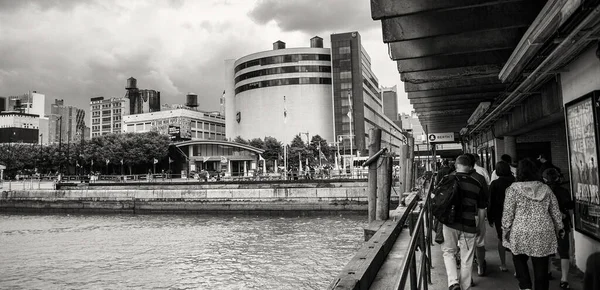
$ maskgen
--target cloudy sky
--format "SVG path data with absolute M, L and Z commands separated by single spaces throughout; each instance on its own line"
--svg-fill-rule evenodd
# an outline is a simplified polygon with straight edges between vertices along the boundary
M 47 106 L 57 98 L 65 99 L 65 103 L 89 110 L 89 99 L 96 96 L 121 97 L 125 94 L 126 79 L 131 76 L 138 78 L 138 87 L 159 90 L 162 103 L 184 103 L 186 92 L 198 93 L 202 110 L 219 110 L 219 98 L 224 88 L 224 60 L 238 58 L 248 54 L 271 49 L 273 41 L 282 40 L 290 47 L 307 47 L 311 37 L 317 35 L 324 37 L 325 47 L 330 47 L 329 34 L 339 32 L 360 31 L 364 46 L 371 56 L 373 69 L 383 86 L 397 85 L 400 96 L 400 111 L 408 113 L 411 109 L 394 63 L 389 59 L 386 45 L 382 42 L 380 22 L 371 20 L 369 0 L 169 0 L 0 0 L 0 96 L 11 96 L 35 90 L 46 95 Z

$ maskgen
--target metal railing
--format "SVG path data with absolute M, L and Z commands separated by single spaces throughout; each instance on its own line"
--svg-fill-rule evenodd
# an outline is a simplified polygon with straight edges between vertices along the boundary
M 394 289 L 405 289 L 408 278 L 410 277 L 410 290 L 423 289 L 427 290 L 431 281 L 431 253 L 433 218 L 430 203 L 434 180 L 432 176 L 428 181 L 428 184 L 422 188 L 420 193 L 421 197 L 424 202 L 419 202 L 419 204 L 410 209 L 411 213 L 408 219 L 411 236 L 407 252 L 401 266 L 401 270 L 400 275 L 394 283 Z M 417 274 L 417 262 L 416 255 L 417 249 L 421 252 L 420 261 L 420 269 Z M 421 210 L 414 210 L 418 206 Z

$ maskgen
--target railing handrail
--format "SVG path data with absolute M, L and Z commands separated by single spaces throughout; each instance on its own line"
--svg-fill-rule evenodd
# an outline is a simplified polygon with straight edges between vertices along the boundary
M 419 239 L 426 248 L 422 248 L 421 270 L 419 274 L 419 281 L 411 281 L 412 286 L 412 290 L 419 288 L 420 290 L 420 285 L 424 285 L 424 288 L 427 289 L 427 285 L 430 281 L 429 273 L 431 266 L 430 262 L 431 256 L 431 221 L 428 226 L 428 235 L 425 235 L 423 230 L 425 219 L 425 214 L 428 213 L 428 218 L 431 219 L 430 210 L 431 193 L 434 186 L 434 176 L 432 176 L 429 181 L 425 199 L 411 233 L 411 237 L 405 258 L 402 262 L 400 275 L 394 284 L 394 289 L 404 289 L 408 278 L 409 273 L 415 266 L 415 254 Z M 425 283 L 421 283 L 425 277 L 429 279 Z M 411 276 L 416 279 L 416 274 Z M 414 209 L 408 209 L 411 211 Z M 428 263 L 426 265 L 422 263 Z

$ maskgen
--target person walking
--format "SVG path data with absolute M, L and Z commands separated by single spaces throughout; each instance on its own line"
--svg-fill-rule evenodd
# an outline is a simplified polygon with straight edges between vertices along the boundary
M 478 233 L 475 240 L 475 245 L 476 249 L 475 253 L 475 257 L 477 264 L 477 270 L 478 276 L 485 276 L 487 271 L 486 252 L 485 246 L 486 226 L 484 221 L 485 217 L 485 210 L 484 212 L 484 216 L 481 223 L 479 225 Z M 488 183 L 489 177 L 487 173 L 483 167 L 477 165 L 479 158 L 477 154 L 466 153 L 468 154 L 464 154 L 469 157 L 471 164 L 471 169 L 468 174 L 479 182 L 482 188 L 482 193 L 484 197 L 485 201 L 484 209 L 488 208 L 489 198 L 489 190 Z
M 557 200 L 549 186 L 541 182 L 538 173 L 538 168 L 532 160 L 526 158 L 518 163 L 517 180 L 507 189 L 502 218 L 503 240 L 503 245 L 513 253 L 513 261 L 520 289 L 531 289 L 534 284 L 536 290 L 547 290 L 549 286 L 548 267 L 549 256 L 555 254 L 557 247 L 557 236 L 564 237 L 565 233 L 563 228 L 562 219 Z M 531 257 L 534 275 L 534 283 L 532 283 L 527 262 Z
M 510 155 L 506 154 L 504 154 L 500 156 L 501 161 L 508 163 L 513 176 L 516 177 L 517 169 L 512 163 L 512 159 Z M 492 182 L 497 179 L 498 179 L 498 174 L 497 176 L 496 170 L 494 170 L 491 175 L 490 178 L 490 182 Z
M 501 264 L 499 268 L 503 272 L 507 272 L 508 270 L 506 266 L 506 250 L 502 244 L 502 225 L 501 223 L 504 206 L 506 189 L 516 180 L 511 171 L 511 167 L 508 162 L 501 161 L 496 163 L 494 172 L 497 174 L 497 178 L 491 182 L 489 190 L 490 192 L 490 201 L 487 212 L 487 217 L 489 225 L 495 227 L 498 239 L 498 251 Z
M 562 221 L 565 234 L 564 236 L 558 238 L 558 253 L 561 260 L 561 276 L 560 285 L 561 289 L 570 289 L 568 281 L 568 275 L 570 264 L 570 239 L 569 234 L 572 228 L 571 215 L 574 208 L 574 203 L 568 190 L 560 186 L 561 178 L 560 173 L 554 168 L 548 168 L 542 174 L 544 182 L 551 188 L 558 202 L 558 204 L 562 217 Z
M 441 246 L 445 266 L 450 290 L 467 290 L 471 288 L 472 278 L 472 267 L 475 245 L 475 240 L 479 227 L 480 223 L 483 223 L 484 211 L 487 201 L 482 189 L 482 185 L 470 175 L 472 168 L 472 163 L 468 156 L 462 155 L 456 159 L 456 175 L 459 179 L 460 195 L 460 207 L 456 213 L 454 222 L 443 225 L 443 230 L 444 241 Z M 460 251 L 461 264 L 459 276 L 456 258 L 456 254 Z

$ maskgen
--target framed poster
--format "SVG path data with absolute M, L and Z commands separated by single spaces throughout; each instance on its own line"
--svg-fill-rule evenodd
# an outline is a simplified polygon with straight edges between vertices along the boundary
M 597 93 L 590 93 L 576 100 L 566 104 L 565 109 L 569 152 L 570 168 L 571 190 L 575 204 L 574 215 L 574 226 L 576 230 L 590 237 L 600 241 L 600 196 L 598 190 L 598 183 L 599 179 L 598 172 L 598 132 L 600 132 L 600 127 L 598 123 L 598 118 L 600 115 L 600 105 Z

